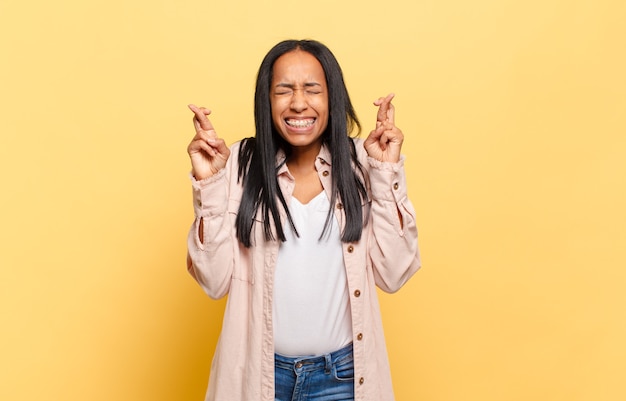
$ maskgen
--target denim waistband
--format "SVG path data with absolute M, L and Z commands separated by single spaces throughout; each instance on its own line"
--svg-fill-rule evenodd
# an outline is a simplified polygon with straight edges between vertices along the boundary
M 275 366 L 279 368 L 288 369 L 293 369 L 309 371 L 319 369 L 329 370 L 331 366 L 352 357 L 353 347 L 352 342 L 346 346 L 338 350 L 328 354 L 310 357 L 289 357 L 278 354 L 275 354 Z

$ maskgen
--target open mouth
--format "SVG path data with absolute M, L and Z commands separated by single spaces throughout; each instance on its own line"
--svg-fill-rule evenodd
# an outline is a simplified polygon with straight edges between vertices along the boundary
M 306 128 L 311 126 L 315 123 L 316 119 L 314 118 L 309 118 L 305 119 L 285 119 L 285 123 L 289 126 L 295 128 Z

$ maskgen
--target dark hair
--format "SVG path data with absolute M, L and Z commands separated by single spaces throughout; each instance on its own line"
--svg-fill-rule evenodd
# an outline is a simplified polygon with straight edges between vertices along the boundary
M 278 201 L 286 212 L 289 223 L 297 234 L 284 197 L 279 187 L 276 173 L 278 168 L 276 158 L 277 152 L 280 148 L 289 156 L 290 146 L 278 133 L 273 123 L 271 112 L 270 93 L 274 63 L 280 56 L 292 51 L 301 50 L 311 54 L 319 61 L 324 71 L 328 90 L 329 121 L 326 129 L 322 136 L 322 142 L 330 149 L 332 168 L 332 187 L 330 204 L 334 205 L 338 196 L 342 201 L 346 220 L 346 224 L 341 236 L 343 242 L 357 241 L 361 238 L 363 219 L 362 200 L 367 198 L 363 169 L 357 158 L 354 142 L 349 135 L 357 127 L 357 136 L 362 129 L 349 98 L 340 66 L 331 51 L 322 43 L 311 40 L 286 40 L 273 47 L 263 59 L 257 75 L 254 112 L 255 116 L 256 137 L 243 139 L 239 153 L 238 180 L 242 180 L 243 194 L 236 220 L 237 237 L 244 246 L 250 247 L 255 218 L 260 208 L 266 241 L 277 239 L 286 241 L 280 218 Z M 330 207 L 322 236 L 327 230 L 333 215 L 333 207 Z M 274 222 L 275 234 L 271 231 Z

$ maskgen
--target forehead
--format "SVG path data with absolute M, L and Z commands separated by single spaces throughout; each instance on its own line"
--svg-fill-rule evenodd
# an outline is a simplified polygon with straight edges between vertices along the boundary
M 288 82 L 313 81 L 320 83 L 325 82 L 325 74 L 322 66 L 318 60 L 310 53 L 300 50 L 295 50 L 284 54 L 275 61 L 273 68 L 273 81 Z

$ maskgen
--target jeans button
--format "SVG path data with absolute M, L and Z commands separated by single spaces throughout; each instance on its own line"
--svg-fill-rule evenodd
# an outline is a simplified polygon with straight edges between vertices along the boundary
M 303 366 L 302 362 L 297 362 L 295 365 L 296 368 L 298 369 L 302 367 Z

